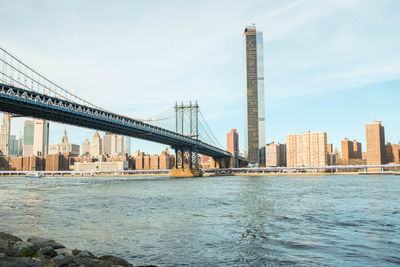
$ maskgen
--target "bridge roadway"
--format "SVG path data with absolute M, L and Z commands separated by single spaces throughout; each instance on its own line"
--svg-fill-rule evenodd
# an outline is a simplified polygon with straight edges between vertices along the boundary
M 66 100 L 45 95 L 37 92 L 31 91 L 5 84 L 0 83 L 0 111 L 31 117 L 69 124 L 113 133 L 168 145 L 175 149 L 189 149 L 198 153 L 216 158 L 232 157 L 230 153 L 224 150 L 201 141 L 166 129 L 148 124 L 136 119 L 127 117 L 106 111 L 83 105 Z

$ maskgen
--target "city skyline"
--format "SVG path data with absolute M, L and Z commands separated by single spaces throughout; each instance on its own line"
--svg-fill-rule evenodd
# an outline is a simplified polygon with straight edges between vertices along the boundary
M 270 1 L 265 4 L 253 2 L 246 7 L 249 12 L 243 12 L 243 5 L 233 4 L 226 9 L 227 13 L 219 14 L 223 4 L 212 5 L 208 3 L 185 6 L 185 10 L 171 11 L 175 19 L 167 19 L 161 9 L 169 10 L 171 6 L 161 4 L 160 10 L 151 11 L 147 5 L 141 6 L 145 11 L 154 13 L 156 22 L 152 23 L 141 17 L 133 20 L 127 11 L 134 11 L 132 6 L 125 7 L 126 11 L 111 3 L 94 14 L 88 4 L 74 3 L 73 8 L 65 6 L 65 12 L 70 15 L 77 6 L 86 11 L 89 16 L 71 15 L 75 20 L 54 16 L 63 4 L 44 4 L 25 9 L 28 14 L 37 14 L 38 8 L 42 9 L 46 19 L 51 19 L 54 23 L 47 25 L 46 20 L 36 16 L 26 28 L 24 20 L 10 26 L 1 26 L 5 36 L 1 45 L 13 52 L 44 74 L 80 96 L 106 108 L 125 115 L 141 118 L 148 117 L 173 106 L 177 98 L 197 99 L 218 139 L 222 144 L 226 133 L 231 128 L 239 129 L 241 150 L 244 144 L 243 135 L 243 66 L 242 35 L 243 27 L 253 22 L 264 32 L 264 54 L 265 62 L 267 130 L 266 143 L 274 141 L 284 143 L 287 133 L 309 131 L 323 131 L 328 133 L 328 142 L 339 148 L 342 139 L 348 135 L 365 145 L 364 124 L 376 120 L 382 120 L 387 127 L 386 139 L 398 144 L 400 131 L 396 116 L 396 104 L 400 99 L 398 91 L 400 67 L 400 58 L 394 55 L 400 39 L 395 33 L 400 23 L 394 19 L 399 5 L 393 1 L 385 1 L 380 4 L 355 1 L 318 3 L 311 1 L 278 2 Z M 50 143 L 58 143 L 56 136 L 62 135 L 63 129 L 67 128 L 72 143 L 81 143 L 80 136 L 92 136 L 92 130 L 51 123 Z M 213 27 L 208 24 L 191 28 L 191 22 L 198 17 L 195 13 L 209 13 Z M 132 139 L 132 147 L 146 151 L 160 151 L 161 146 Z M 11 135 L 18 135 L 23 123 L 22 119 L 12 118 Z M 112 102 L 95 91 L 106 91 L 111 83 L 113 87 Z M 142 42 L 138 36 L 151 40 L 160 39 L 156 46 Z M 9 4 L 6 14 L 13 14 L 20 4 Z M 332 32 L 331 17 L 340 14 L 341 20 L 335 24 Z M 122 16 L 107 16 L 108 8 Z M 190 57 L 190 51 L 185 46 L 200 52 Z M 35 38 L 30 34 L 30 27 L 36 27 Z M 105 16 L 108 27 L 100 20 L 101 16 Z M 218 14 L 227 19 L 216 20 Z M 70 49 L 60 53 L 66 45 Z M 108 64 L 97 64 L 100 59 Z M 150 55 L 146 60 L 140 54 Z M 238 15 L 234 20 L 229 14 Z M 179 27 L 179 34 L 173 32 Z M 81 66 L 75 64 L 78 58 Z M 114 72 L 113 66 L 120 66 Z M 159 66 L 155 62 L 165 62 Z M 181 40 L 181 45 L 174 47 Z

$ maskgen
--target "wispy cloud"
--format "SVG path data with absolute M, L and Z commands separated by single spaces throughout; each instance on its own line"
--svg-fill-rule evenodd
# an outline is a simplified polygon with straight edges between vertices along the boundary
M 397 55 L 400 43 L 398 14 L 400 10 L 400 2 L 387 0 L 377 2 L 356 0 L 337 1 L 333 0 L 322 1 L 312 0 L 280 1 L 270 0 L 245 2 L 219 1 L 186 2 L 178 1 L 152 1 L 148 2 L 122 1 L 117 4 L 109 1 L 73 1 L 56 3 L 45 1 L 9 1 L 0 7 L 3 20 L 14 22 L 1 24 L 2 41 L 0 45 L 9 49 L 46 76 L 88 100 L 111 110 L 134 117 L 148 117 L 170 108 L 177 101 L 199 100 L 210 120 L 216 121 L 218 135 L 223 141 L 227 129 L 217 126 L 229 122 L 234 128 L 239 128 L 243 107 L 243 57 L 242 32 L 245 25 L 255 22 L 258 28 L 264 32 L 264 46 L 266 89 L 268 99 L 279 99 L 306 94 L 310 95 L 345 90 L 360 86 L 399 78 L 400 59 Z M 15 14 L 20 14 L 19 19 L 15 21 Z

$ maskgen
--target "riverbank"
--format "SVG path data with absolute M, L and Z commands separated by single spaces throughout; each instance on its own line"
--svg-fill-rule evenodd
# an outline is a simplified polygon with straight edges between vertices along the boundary
M 217 174 L 213 173 L 203 174 L 203 176 L 208 176 L 206 177 L 215 176 L 287 176 L 339 176 L 346 175 L 344 176 L 359 175 L 400 175 L 400 172 L 302 172 L 284 173 L 264 172 L 266 173 L 258 172 L 253 172 L 255 173 L 249 172 L 250 173 L 245 172 L 242 172 L 238 173 L 232 173 L 234 174 L 227 173 Z
M 133 267 L 133 265 L 121 258 L 109 255 L 97 257 L 92 253 L 85 250 L 69 249 L 53 240 L 39 237 L 31 237 L 24 241 L 18 237 L 4 232 L 0 232 L 0 266 L 15 267 L 25 266 L 38 267 L 75 267 L 79 266 L 94 267 L 118 266 L 127 267 Z
M 252 173 L 250 169 L 249 172 L 237 172 L 231 173 L 227 172 L 215 173 L 214 172 L 206 173 L 203 172 L 202 176 L 208 177 L 219 176 L 317 176 L 346 175 L 400 175 L 400 172 L 394 172 L 390 171 L 382 172 L 253 172 Z M 170 173 L 102 173 L 86 174 L 88 173 L 81 174 L 75 173 L 53 174 L 49 174 L 43 173 L 43 177 L 119 177 L 117 178 L 126 177 L 170 177 Z M 25 177 L 25 174 L 9 173 L 0 175 L 0 180 L 2 176 L 3 177 L 8 177 L 12 176 L 19 177 Z

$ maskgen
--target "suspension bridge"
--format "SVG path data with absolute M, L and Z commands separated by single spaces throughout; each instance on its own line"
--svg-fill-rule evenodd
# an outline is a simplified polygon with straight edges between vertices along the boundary
M 176 153 L 175 167 L 171 173 L 172 176 L 196 176 L 200 175 L 198 163 L 199 159 L 198 153 L 212 157 L 217 162 L 226 161 L 233 156 L 221 146 L 208 125 L 197 103 L 181 104 L 176 103 L 174 108 L 160 114 L 150 119 L 137 119 L 117 114 L 95 105 L 83 99 L 45 77 L 2 48 L 0 48 L 0 93 L 0 111 L 27 117 L 31 117 L 104 131 L 154 142 L 170 146 Z M 171 126 L 171 121 L 174 121 L 174 126 Z M 188 163 L 185 168 L 185 158 Z

